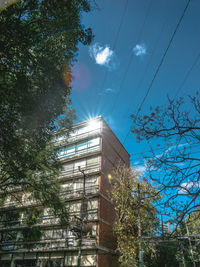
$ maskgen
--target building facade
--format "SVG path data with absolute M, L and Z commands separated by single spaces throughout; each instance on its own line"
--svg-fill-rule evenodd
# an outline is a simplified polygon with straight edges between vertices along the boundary
M 39 267 L 54 266 L 117 267 L 116 241 L 112 230 L 115 219 L 115 215 L 114 208 L 109 197 L 109 192 L 111 189 L 111 184 L 108 178 L 110 173 L 117 162 L 121 162 L 129 165 L 129 155 L 102 117 L 97 117 L 74 125 L 71 134 L 67 139 L 58 132 L 55 135 L 55 144 L 58 149 L 58 158 L 62 163 L 63 168 L 61 174 L 58 178 L 61 182 L 61 196 L 65 201 L 69 211 L 70 227 L 64 227 L 58 223 L 59 219 L 52 216 L 48 209 L 44 210 L 40 224 L 42 231 L 42 236 L 39 241 L 31 242 L 27 242 L 19 241 L 18 232 L 24 227 L 22 218 L 15 218 L 15 211 L 21 207 L 15 201 L 10 198 L 5 202 L 3 207 L 5 214 L 9 214 L 9 220 L 5 221 L 6 215 L 0 223 L 0 232 L 2 237 L 6 233 L 15 237 L 13 241 L 6 242 L 2 239 L 0 247 L 0 266 L 4 267 L 35 266 Z M 24 202 L 28 206 L 27 196 L 23 196 Z

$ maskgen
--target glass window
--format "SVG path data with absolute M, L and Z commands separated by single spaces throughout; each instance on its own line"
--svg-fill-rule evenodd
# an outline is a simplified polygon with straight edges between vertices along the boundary
M 99 161 L 99 157 L 94 157 L 87 159 L 87 167 L 97 165 Z
M 89 201 L 88 202 L 88 210 L 97 209 L 98 207 L 98 201 L 96 200 L 91 200 Z
M 89 141 L 88 142 L 88 147 L 91 147 L 99 145 L 100 141 L 100 138 L 96 138 L 94 139 L 93 139 Z
M 58 157 L 63 157 L 64 155 L 64 148 L 62 148 L 58 150 L 57 153 Z
M 71 155 L 75 153 L 75 146 L 70 146 L 72 147 L 67 147 L 66 149 L 66 153 L 67 155 Z
M 86 182 L 87 186 L 89 187 L 94 185 L 98 185 L 98 177 L 92 177 L 86 180 Z
M 64 172 L 72 171 L 73 169 L 73 163 L 66 163 L 68 164 L 63 164 L 62 167 Z
M 88 132 L 88 131 L 87 127 L 83 127 L 78 129 L 77 130 L 77 134 L 80 135 Z
M 63 230 L 61 229 L 55 229 L 53 232 L 53 238 L 56 238 L 54 239 L 59 238 L 59 239 L 63 238 Z
M 72 181 L 69 181 L 61 185 L 62 190 L 65 191 L 72 189 L 73 184 Z
M 74 181 L 73 186 L 75 191 L 77 191 L 83 189 L 83 179 L 78 179 Z
M 84 159 L 85 160 L 80 160 L 76 162 L 75 162 L 74 166 L 74 170 L 77 171 L 79 171 L 79 165 L 81 169 L 86 169 L 86 160 Z
M 79 212 L 80 211 L 81 203 L 82 202 L 77 202 L 75 203 L 70 203 L 70 204 L 69 208 L 70 212 Z
M 76 150 L 78 151 L 83 150 L 87 148 L 87 142 L 82 143 L 76 145 Z

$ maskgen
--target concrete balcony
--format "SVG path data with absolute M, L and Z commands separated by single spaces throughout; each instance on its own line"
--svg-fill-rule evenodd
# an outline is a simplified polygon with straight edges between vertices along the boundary
M 64 191 L 60 194 L 62 199 L 67 200 L 71 199 L 78 198 L 82 197 L 83 193 L 83 188 L 79 188 L 81 189 L 72 190 L 74 189 L 70 190 L 69 189 Z M 96 194 L 99 192 L 99 186 L 97 185 L 93 185 L 95 186 L 91 186 L 87 187 L 86 185 L 85 191 L 86 199 L 89 196 Z
M 58 154 L 58 160 L 59 160 L 63 161 L 69 159 L 67 160 L 77 159 L 82 157 L 86 155 L 88 156 L 91 155 L 98 153 L 102 152 L 101 151 L 101 149 L 99 145 L 95 146 L 93 146 L 85 148 L 81 150 L 77 151 L 67 154 L 62 153 Z
M 82 174 L 78 169 L 77 167 L 73 166 L 74 167 L 70 167 L 66 170 L 61 171 L 61 174 L 59 175 L 59 179 L 61 179 L 65 177 L 71 177 L 78 176 L 82 176 Z M 83 168 L 86 175 L 90 175 L 90 174 L 99 172 L 100 170 L 100 163 L 95 163 L 97 164 L 87 165 L 83 167 Z
M 16 240 L 5 241 L 1 242 L 0 247 L 0 251 L 2 252 L 9 251 L 22 252 L 27 250 L 36 251 L 60 250 L 71 249 L 78 249 L 79 244 L 79 240 L 73 236 L 70 236 L 70 237 L 59 239 L 54 238 L 50 239 L 35 241 L 14 241 Z M 93 238 L 83 238 L 82 241 L 82 248 L 90 247 L 90 248 L 96 245 L 97 244 L 96 237 L 91 237 Z

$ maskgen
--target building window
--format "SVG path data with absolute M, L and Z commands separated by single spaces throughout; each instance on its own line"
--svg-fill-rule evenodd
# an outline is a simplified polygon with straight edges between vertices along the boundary
M 100 138 L 99 137 L 86 141 L 88 142 L 84 142 L 78 143 L 72 146 L 68 147 L 67 146 L 59 149 L 57 152 L 58 158 L 67 158 L 78 155 L 85 153 L 86 153 L 99 149 L 100 142 Z

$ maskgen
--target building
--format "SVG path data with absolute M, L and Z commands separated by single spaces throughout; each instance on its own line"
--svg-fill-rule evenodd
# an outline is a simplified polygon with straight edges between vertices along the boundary
M 68 205 L 70 213 L 71 226 L 67 228 L 60 227 L 57 219 L 50 214 L 48 210 L 45 210 L 42 218 L 40 224 L 43 230 L 43 234 L 40 240 L 36 242 L 32 242 L 25 243 L 17 238 L 21 228 L 24 227 L 22 218 L 15 219 L 15 210 L 21 207 L 11 199 L 7 200 L 3 207 L 6 214 L 13 214 L 7 222 L 0 221 L 0 232 L 15 233 L 15 240 L 9 243 L 1 242 L 0 253 L 0 266 L 5 267 L 10 266 L 14 267 L 19 266 L 35 266 L 39 267 L 52 266 L 64 266 L 117 267 L 117 256 L 115 252 L 116 244 L 112 229 L 115 218 L 115 214 L 113 206 L 109 198 L 109 193 L 111 186 L 108 176 L 115 164 L 120 161 L 129 165 L 129 155 L 102 117 L 98 117 L 93 119 L 76 124 L 67 140 L 58 131 L 55 135 L 55 144 L 58 148 L 58 159 L 62 162 L 63 168 L 62 172 L 59 178 L 62 182 L 62 190 L 61 195 Z M 27 206 L 29 205 L 29 201 L 25 201 Z M 26 200 L 26 195 L 22 197 Z

